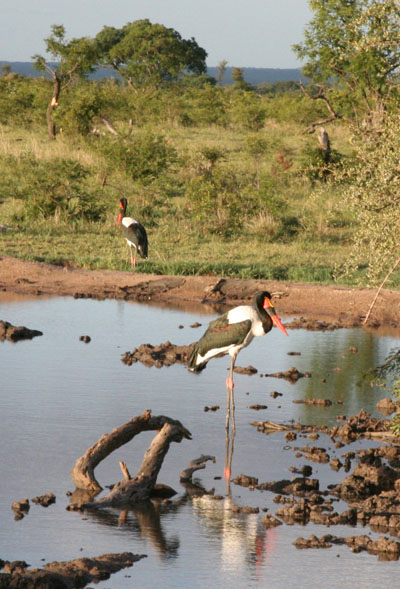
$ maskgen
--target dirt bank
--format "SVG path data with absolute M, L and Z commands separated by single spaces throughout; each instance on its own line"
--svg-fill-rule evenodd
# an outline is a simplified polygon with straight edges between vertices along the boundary
M 0 291 L 38 295 L 53 295 L 81 297 L 105 298 L 172 303 L 184 306 L 187 303 L 203 303 L 236 305 L 250 300 L 255 292 L 262 289 L 268 290 L 274 294 L 274 305 L 280 314 L 285 315 L 301 316 L 324 322 L 334 322 L 341 326 L 360 325 L 368 310 L 375 295 L 376 290 L 259 280 L 242 280 L 234 278 L 221 279 L 215 276 L 161 276 L 128 271 L 89 271 L 66 266 L 51 265 L 39 262 L 29 262 L 7 256 L 0 256 Z M 382 290 L 378 298 L 368 323 L 370 327 L 400 328 L 400 291 Z

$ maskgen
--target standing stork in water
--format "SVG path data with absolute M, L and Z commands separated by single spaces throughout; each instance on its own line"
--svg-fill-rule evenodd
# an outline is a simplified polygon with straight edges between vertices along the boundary
M 199 372 L 204 369 L 210 359 L 229 354 L 231 359 L 229 374 L 226 380 L 227 392 L 227 403 L 226 430 L 229 430 L 230 413 L 232 409 L 232 430 L 235 431 L 234 401 L 233 390 L 234 386 L 233 373 L 236 358 L 241 349 L 249 345 L 255 336 L 262 336 L 268 333 L 275 324 L 284 334 L 288 335 L 271 302 L 271 294 L 266 291 L 261 291 L 255 294 L 252 305 L 242 305 L 232 309 L 210 323 L 208 328 L 199 341 L 195 344 L 188 362 L 188 369 L 193 372 Z
M 146 230 L 140 223 L 131 217 L 126 217 L 127 199 L 122 197 L 119 204 L 120 206 L 120 211 L 118 216 L 117 225 L 121 227 L 122 233 L 126 240 L 131 252 L 131 264 L 134 268 L 136 265 L 136 250 L 143 259 L 147 259 L 148 255 L 148 242 Z

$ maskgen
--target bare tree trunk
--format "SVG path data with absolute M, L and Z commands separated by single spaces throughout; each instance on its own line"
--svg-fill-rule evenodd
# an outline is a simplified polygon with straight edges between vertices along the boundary
M 141 431 L 157 430 L 158 434 L 153 440 L 149 448 L 146 452 L 141 466 L 135 477 L 130 478 L 129 472 L 125 464 L 123 465 L 124 479 L 115 485 L 108 496 L 95 502 L 84 503 L 78 507 L 101 507 L 121 505 L 125 503 L 136 503 L 148 499 L 156 483 L 158 473 L 171 442 L 181 442 L 183 438 L 191 439 L 191 434 L 180 422 L 165 416 L 151 416 L 151 411 L 147 411 L 140 416 L 135 417 L 123 425 L 115 429 L 109 434 L 105 434 L 77 460 L 71 472 L 72 480 L 78 488 L 90 491 L 100 491 L 101 487 L 94 475 L 94 470 L 97 465 L 112 452 L 129 441 Z
M 52 115 L 53 111 L 58 105 L 58 100 L 61 88 L 61 81 L 56 72 L 53 72 L 53 95 L 52 99 L 47 108 L 46 116 L 47 120 L 48 134 L 50 140 L 56 140 L 56 128 L 55 124 L 52 119 Z
M 323 154 L 323 156 L 325 163 L 329 163 L 330 159 L 331 151 L 329 136 L 324 127 L 321 127 L 317 136 L 320 148 Z

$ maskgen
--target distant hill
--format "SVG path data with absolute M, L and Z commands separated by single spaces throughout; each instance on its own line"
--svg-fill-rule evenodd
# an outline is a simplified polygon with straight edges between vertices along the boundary
M 253 86 L 265 82 L 293 81 L 306 80 L 302 77 L 300 68 L 285 69 L 275 68 L 260 68 L 244 67 L 242 68 L 245 81 Z M 11 71 L 25 76 L 38 77 L 43 75 L 34 68 L 32 62 L 13 62 L 0 60 L 0 70 L 3 65 L 7 65 L 11 67 Z M 112 77 L 119 77 L 116 73 L 111 70 L 104 68 L 99 68 L 90 78 L 97 79 Z M 223 84 L 232 84 L 232 73 L 233 67 L 227 67 L 223 80 Z M 207 67 L 207 73 L 213 77 L 217 77 L 218 67 Z
M 280 81 L 295 81 L 306 80 L 301 73 L 301 69 L 261 68 L 243 67 L 243 77 L 246 82 L 252 85 L 256 85 L 265 82 L 272 83 Z M 233 84 L 232 73 L 233 67 L 227 67 L 223 80 L 223 84 Z M 218 67 L 208 67 L 207 72 L 209 75 L 216 78 L 218 73 Z

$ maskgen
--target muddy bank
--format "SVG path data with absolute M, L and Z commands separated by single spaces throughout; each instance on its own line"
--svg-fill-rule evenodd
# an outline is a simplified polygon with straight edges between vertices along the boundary
M 327 329 L 360 325 L 367 313 L 375 294 L 375 290 L 258 280 L 242 280 L 234 278 L 221 279 L 214 276 L 162 276 L 125 271 L 88 271 L 66 266 L 51 265 L 39 262 L 30 262 L 7 256 L 0 256 L 0 291 L 11 293 L 26 293 L 34 295 L 53 295 L 103 299 L 110 298 L 137 301 L 176 304 L 181 307 L 198 302 L 215 306 L 224 305 L 235 305 L 250 301 L 254 293 L 259 290 L 268 290 L 274 294 L 274 304 L 279 313 L 303 318 L 291 327 L 302 327 L 310 329 Z M 382 290 L 378 298 L 368 323 L 370 327 L 400 328 L 400 291 Z

